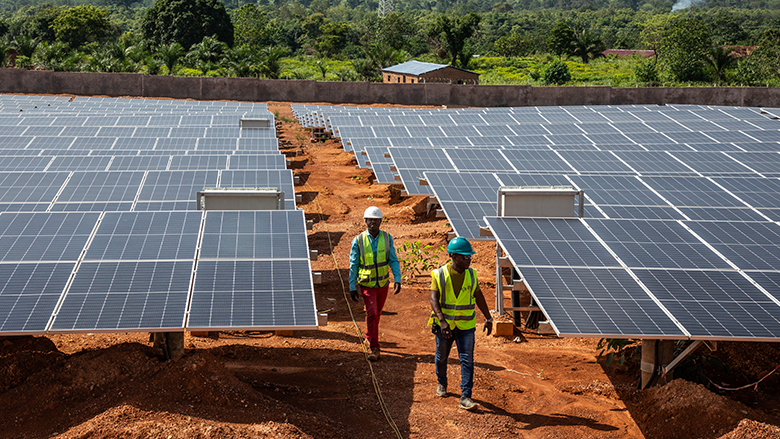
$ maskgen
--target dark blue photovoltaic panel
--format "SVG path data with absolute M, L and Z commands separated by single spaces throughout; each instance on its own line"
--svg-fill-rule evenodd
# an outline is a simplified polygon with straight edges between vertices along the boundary
M 193 260 L 174 262 L 169 261 L 143 262 L 82 262 L 50 330 L 54 332 L 93 331 L 141 331 L 151 329 L 183 329 L 190 283 L 192 276 Z
M 679 208 L 678 210 L 690 220 L 697 221 L 766 221 L 767 219 L 754 209 L 748 208 L 711 208 L 696 207 L 692 208 Z M 773 220 L 777 219 L 769 217 Z
M 678 159 L 698 172 L 702 174 L 728 175 L 751 174 L 755 175 L 755 172 L 735 161 L 725 154 L 718 152 L 692 152 L 674 151 L 671 154 Z
M 442 148 L 418 149 L 391 147 L 388 150 L 394 163 L 399 170 L 404 169 L 412 169 L 435 170 L 441 171 L 444 170 L 455 170 L 454 166 L 449 160 L 444 152 Z
M 644 206 L 668 206 L 668 204 L 640 181 L 637 177 L 631 176 L 584 176 L 570 175 L 571 179 L 577 187 L 584 188 L 586 192 L 586 196 L 599 205 Z
M 208 187 L 216 187 L 218 180 L 218 171 L 215 170 L 211 171 L 150 171 L 145 180 L 139 196 L 139 201 L 163 201 L 186 200 L 195 203 L 197 191 L 201 190 Z
M 724 191 L 714 183 L 705 178 L 697 177 L 642 177 L 642 180 L 645 182 L 673 205 L 679 207 L 746 207 L 744 203 Z
M 317 326 L 316 313 L 310 266 L 308 260 L 268 260 L 238 261 L 232 260 L 200 261 L 198 266 L 187 325 L 190 330 L 227 328 L 244 329 L 304 328 L 313 329 Z
M 144 176 L 144 172 L 94 172 L 87 171 L 83 172 L 74 172 L 58 197 L 56 202 L 110 202 L 133 201 L 140 187 Z
M 59 156 L 54 158 L 46 170 L 49 171 L 105 171 L 112 159 L 112 157 L 104 156 Z
M 742 270 L 775 270 L 780 271 L 780 226 L 774 222 L 688 222 L 687 225 L 696 233 L 730 261 Z
M 511 149 L 502 152 L 509 160 L 512 165 L 520 172 L 573 172 L 572 167 L 553 151 L 537 150 L 523 150 Z
M 439 202 L 457 201 L 468 202 L 490 202 L 494 207 L 494 212 L 496 209 L 497 189 L 502 186 L 498 179 L 492 173 L 450 172 L 425 172 L 425 177 L 433 190 Z
M 136 170 L 140 171 L 151 170 L 164 170 L 167 168 L 170 157 L 166 156 L 115 156 L 111 162 L 109 170 L 124 171 L 131 171 Z
M 745 202 L 752 207 L 757 208 L 780 208 L 780 180 L 776 179 L 762 178 L 713 178 L 713 180 L 734 195 Z
M 729 265 L 715 254 L 684 227 L 676 221 L 591 219 L 586 220 L 589 226 L 628 267 L 696 269 L 732 269 Z
M 482 148 L 466 149 L 455 149 L 451 148 L 445 150 L 447 155 L 455 165 L 456 169 L 466 172 L 489 171 L 498 171 L 505 172 L 514 170 L 511 165 L 499 150 Z
M 626 206 L 604 205 L 598 205 L 597 213 L 590 209 L 596 209 L 595 206 L 586 204 L 585 209 L 586 210 L 585 217 L 620 219 L 642 219 L 675 220 L 681 220 L 686 219 L 676 208 L 665 206 Z
M 780 272 L 756 272 L 752 271 L 747 273 L 751 279 L 755 281 L 775 299 L 775 301 L 780 301 Z
M 767 339 L 780 337 L 780 307 L 737 272 L 729 271 L 637 270 L 633 270 L 637 276 L 693 337 L 700 338 L 725 339 L 729 338 L 744 339 Z
M 50 212 L 93 212 L 124 211 L 128 211 L 132 210 L 133 204 L 132 202 L 57 202 L 50 206 Z
M 511 217 L 486 217 L 487 223 L 516 267 L 533 266 L 581 267 L 618 267 L 619 263 L 593 235 L 580 220 L 523 218 Z
M 65 288 L 75 266 L 75 262 L 67 263 L 28 263 L 16 264 L 6 263 L 0 264 L 0 332 L 5 335 L 20 334 L 41 334 L 45 333 L 50 319 Z
M 200 260 L 209 259 L 285 259 L 296 258 L 305 259 L 309 258 L 304 216 L 303 211 L 297 210 L 279 211 L 213 211 L 207 212 L 199 257 Z
M 212 170 L 227 169 L 227 155 L 177 155 L 172 157 L 169 169 L 172 170 Z
M 201 212 L 181 212 L 126 212 L 105 214 L 84 258 L 85 261 L 118 260 L 132 261 L 137 260 L 192 260 L 195 256 L 202 214 Z
M 730 152 L 729 155 L 739 162 L 751 169 L 765 176 L 780 176 L 780 155 L 776 152 Z
M 617 157 L 609 151 L 593 151 L 589 150 L 583 151 L 567 150 L 569 151 L 560 151 L 560 156 L 565 160 L 578 172 L 625 174 L 634 173 L 634 171 L 625 164 Z
M 614 153 L 627 164 L 632 169 L 639 173 L 647 175 L 648 174 L 653 175 L 677 173 L 694 174 L 694 170 L 680 162 L 666 152 L 652 151 L 619 151 Z
M 294 185 L 294 177 L 291 169 L 272 169 L 270 170 L 232 170 L 222 171 L 220 182 L 220 187 L 231 188 L 276 188 L 284 192 L 285 202 L 285 209 L 292 210 L 296 208 Z
M 480 227 L 487 226 L 484 217 L 496 214 L 496 207 L 495 202 L 464 202 L 451 201 L 447 202 L 442 202 L 442 208 L 451 226 L 457 235 L 464 237 L 470 240 L 479 239 L 489 239 L 480 235 Z
M 243 169 L 286 169 L 286 159 L 284 155 L 276 153 L 272 154 L 262 155 L 234 155 L 230 157 L 230 164 L 229 168 L 234 170 Z
M 0 156 L 0 172 L 29 171 L 43 171 L 51 161 L 53 159 L 50 157 L 30 156 L 32 157 L 24 156 Z
M 676 335 L 684 338 L 684 333 L 627 272 L 621 269 L 525 267 L 521 269 L 521 275 L 544 312 L 561 335 L 611 337 L 652 337 Z
M 0 202 L 7 203 L 31 203 L 44 202 L 48 203 L 53 200 L 62 186 L 68 178 L 68 172 L 10 172 L 0 174 Z
M 99 218 L 98 213 L 5 213 L 0 216 L 0 261 L 7 262 L 37 261 L 44 262 L 77 261 L 80 257 L 83 249 Z

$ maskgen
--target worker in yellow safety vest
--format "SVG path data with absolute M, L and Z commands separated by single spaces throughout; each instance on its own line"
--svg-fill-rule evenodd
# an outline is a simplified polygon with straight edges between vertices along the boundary
M 435 362 L 437 381 L 436 395 L 444 398 L 447 394 L 447 363 L 452 344 L 456 342 L 461 368 L 461 395 L 458 407 L 468 410 L 476 408 L 477 404 L 471 399 L 473 383 L 473 354 L 475 341 L 476 323 L 475 305 L 479 308 L 485 319 L 483 330 L 490 336 L 492 329 L 492 319 L 487 304 L 478 284 L 476 271 L 470 267 L 471 259 L 474 252 L 470 243 L 464 237 L 457 237 L 449 242 L 447 252 L 451 259 L 448 263 L 432 272 L 432 280 L 430 290 L 430 301 L 432 312 L 429 322 L 435 335 L 436 343 Z
M 364 300 L 366 311 L 366 329 L 365 336 L 369 344 L 370 352 L 367 358 L 372 361 L 378 360 L 380 356 L 379 332 L 378 328 L 381 315 L 388 293 L 390 272 L 392 271 L 394 282 L 393 294 L 398 294 L 401 289 L 400 278 L 401 280 L 400 267 L 392 237 L 389 233 L 379 230 L 384 216 L 379 208 L 373 206 L 366 209 L 364 217 L 367 229 L 354 238 L 351 246 L 349 279 L 351 300 L 357 302 L 360 293 Z

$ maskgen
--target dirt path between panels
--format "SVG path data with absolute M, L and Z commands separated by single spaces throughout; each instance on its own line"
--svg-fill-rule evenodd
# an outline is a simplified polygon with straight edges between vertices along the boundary
M 371 171 L 355 168 L 355 159 L 334 140 L 311 144 L 308 133 L 293 120 L 289 103 L 269 103 L 269 109 L 277 114 L 280 141 L 302 183 L 295 190 L 303 197 L 300 206 L 314 225 L 309 234 L 309 246 L 320 253 L 312 268 L 322 274 L 322 283 L 314 287 L 318 310 L 329 310 L 328 324 L 319 331 L 298 331 L 288 337 L 269 332 L 222 332 L 217 340 L 186 335 L 187 354 L 176 361 L 163 362 L 143 333 L 0 338 L 0 437 L 5 438 L 373 438 L 691 438 L 780 438 L 780 381 L 773 374 L 758 387 L 722 396 L 691 382 L 678 379 L 645 391 L 637 392 L 638 361 L 632 357 L 622 366 L 606 367 L 596 361 L 598 339 L 560 339 L 517 328 L 511 336 L 476 335 L 474 399 L 480 407 L 471 413 L 458 409 L 458 393 L 436 398 L 432 335 L 427 327 L 429 275 L 423 274 L 404 280 L 401 294 L 389 298 L 381 321 L 382 359 L 374 364 L 366 361 L 352 315 L 361 329 L 365 328 L 363 305 L 345 300 L 350 240 L 363 229 L 362 214 L 367 206 L 378 205 L 388 219 L 382 228 L 392 234 L 398 248 L 406 241 L 439 246 L 446 243 L 448 224 L 427 211 L 425 197 L 402 197 L 398 188 L 372 183 Z M 740 385 L 771 370 L 780 360 L 780 349 L 772 344 L 720 343 L 719 352 L 733 370 L 721 376 L 723 384 Z M 490 305 L 494 303 L 495 243 L 478 241 L 473 262 Z M 459 370 L 453 353 L 450 364 L 450 391 L 458 390 Z

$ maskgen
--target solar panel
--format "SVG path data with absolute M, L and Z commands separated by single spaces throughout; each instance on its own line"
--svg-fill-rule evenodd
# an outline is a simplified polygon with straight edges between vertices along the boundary
M 84 257 L 84 261 L 131 260 L 193 260 L 197 246 L 202 212 L 107 212 L 103 217 Z
M 50 319 L 69 280 L 76 263 L 75 261 L 64 263 L 0 263 L 0 332 L 7 335 L 44 334 L 49 324 Z
M 242 328 L 247 329 L 282 328 L 316 328 L 316 317 L 303 210 L 288 211 L 257 211 L 207 212 L 206 216 L 203 239 L 187 326 L 192 329 Z
M 138 201 L 188 201 L 192 202 L 192 208 L 196 208 L 194 201 L 195 201 L 197 192 L 208 187 L 217 187 L 219 171 L 149 171 L 147 174 L 138 197 Z
M 183 330 L 193 266 L 191 261 L 114 261 L 81 263 L 51 326 L 50 332 L 72 332 L 173 330 Z
M 3 213 L 0 217 L 0 262 L 53 262 L 76 261 L 80 258 L 83 249 L 96 225 L 99 215 L 95 213 Z

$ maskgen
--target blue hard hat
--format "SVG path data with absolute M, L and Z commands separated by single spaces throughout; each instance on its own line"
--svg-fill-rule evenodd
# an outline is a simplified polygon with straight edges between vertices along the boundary
M 447 248 L 447 253 L 451 254 L 470 255 L 475 254 L 471 245 L 468 240 L 464 238 L 459 236 L 450 241 Z

